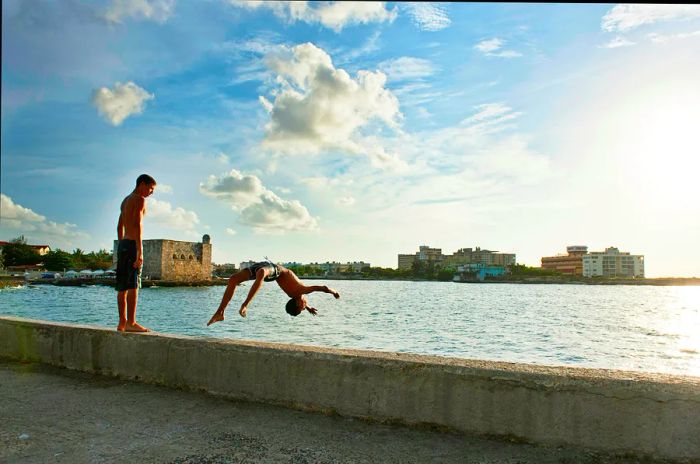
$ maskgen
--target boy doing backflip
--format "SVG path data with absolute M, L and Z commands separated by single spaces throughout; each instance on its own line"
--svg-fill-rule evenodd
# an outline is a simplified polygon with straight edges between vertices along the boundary
M 136 332 L 146 332 L 150 330 L 135 322 L 135 316 L 138 299 L 138 292 L 141 282 L 141 268 L 143 263 L 142 248 L 142 223 L 146 211 L 145 204 L 145 199 L 152 194 L 156 186 L 156 182 L 150 175 L 142 174 L 136 179 L 136 187 L 133 192 L 124 199 L 121 205 L 117 229 L 118 236 L 117 255 L 116 284 L 119 318 L 117 331 Z
M 331 294 L 337 299 L 341 297 L 338 292 L 326 286 L 305 286 L 292 271 L 280 265 L 269 262 L 259 262 L 231 276 L 219 307 L 209 321 L 207 326 L 224 319 L 224 312 L 234 293 L 237 285 L 248 280 L 254 280 L 247 297 L 241 306 L 239 313 L 242 317 L 246 317 L 248 306 L 262 285 L 264 281 L 276 281 L 279 286 L 290 298 L 286 305 L 286 312 L 294 317 L 306 310 L 314 316 L 318 313 L 316 309 L 308 306 L 305 295 L 310 293 L 319 291 Z

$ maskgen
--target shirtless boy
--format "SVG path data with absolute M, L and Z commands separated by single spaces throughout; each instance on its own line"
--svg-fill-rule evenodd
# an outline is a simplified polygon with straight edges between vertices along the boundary
M 136 179 L 136 187 L 133 192 L 124 199 L 121 205 L 117 229 L 118 236 L 117 255 L 116 284 L 119 318 L 117 331 L 136 332 L 147 332 L 150 330 L 135 322 L 135 316 L 139 289 L 141 285 L 141 268 L 143 263 L 142 248 L 142 227 L 143 217 L 146 213 L 145 198 L 152 194 L 156 186 L 156 182 L 150 175 L 142 174 Z
M 254 280 L 247 297 L 241 306 L 239 313 L 242 317 L 246 317 L 248 306 L 262 285 L 264 281 L 276 281 L 279 286 L 290 298 L 286 305 L 286 312 L 292 316 L 296 316 L 305 310 L 315 316 L 318 310 L 308 306 L 305 295 L 310 293 L 319 291 L 331 294 L 337 299 L 341 297 L 338 292 L 326 286 L 305 286 L 292 271 L 280 265 L 269 262 L 259 262 L 247 268 L 242 270 L 231 276 L 218 309 L 208 322 L 207 326 L 224 319 L 224 312 L 234 293 L 236 286 L 247 280 Z

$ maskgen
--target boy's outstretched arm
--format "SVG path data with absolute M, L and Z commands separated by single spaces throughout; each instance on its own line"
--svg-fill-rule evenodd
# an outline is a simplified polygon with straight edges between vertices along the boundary
M 340 298 L 340 294 L 335 290 L 327 286 L 307 286 L 302 293 L 307 294 L 319 291 L 322 292 L 332 294 L 336 299 Z

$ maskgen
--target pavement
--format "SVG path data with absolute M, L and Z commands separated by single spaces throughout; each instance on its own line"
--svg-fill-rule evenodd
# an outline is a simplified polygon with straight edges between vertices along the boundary
M 541 446 L 425 428 L 386 424 L 216 397 L 202 392 L 184 391 L 99 376 L 38 364 L 29 364 L 0 360 L 0 463 L 170 463 L 175 464 L 222 463 L 364 463 L 595 464 L 668 463 L 643 457 L 604 455 L 581 449 Z

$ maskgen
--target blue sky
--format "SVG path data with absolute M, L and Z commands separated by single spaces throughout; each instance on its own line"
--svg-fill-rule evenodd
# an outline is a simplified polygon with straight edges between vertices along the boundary
M 538 266 L 540 257 L 564 252 L 567 245 L 581 244 L 598 251 L 610 246 L 646 256 L 647 276 L 700 276 L 700 189 L 698 181 L 700 145 L 700 8 L 696 6 L 588 4 L 373 3 L 120 0 L 98 2 L 66 0 L 2 2 L 2 132 L 0 241 L 23 234 L 33 241 L 69 250 L 111 248 L 120 203 L 140 173 L 150 173 L 160 184 L 148 204 L 144 238 L 196 239 L 211 234 L 215 262 L 237 262 L 268 256 L 275 261 L 363 261 L 395 268 L 398 253 L 413 253 L 423 243 L 449 252 L 473 246 L 516 253 L 518 262 Z

